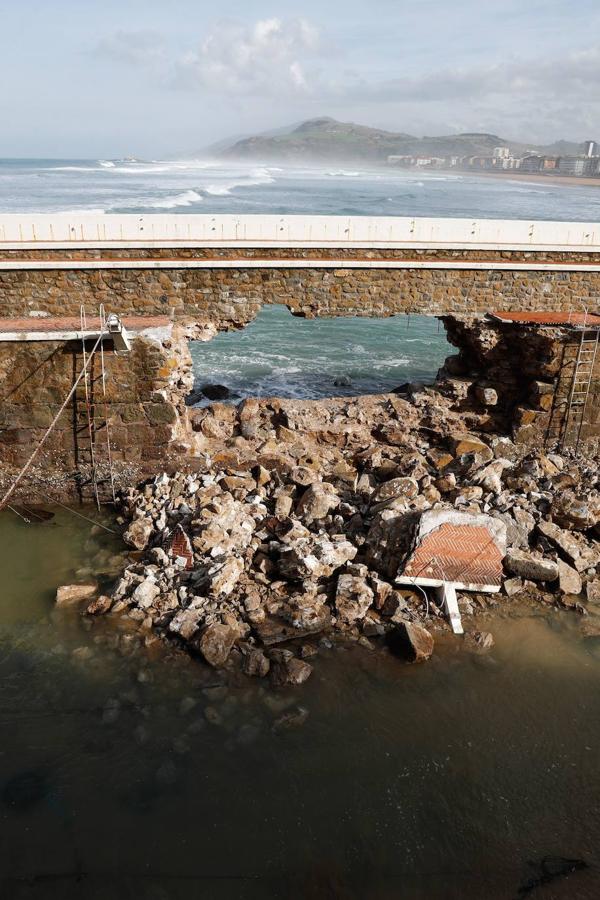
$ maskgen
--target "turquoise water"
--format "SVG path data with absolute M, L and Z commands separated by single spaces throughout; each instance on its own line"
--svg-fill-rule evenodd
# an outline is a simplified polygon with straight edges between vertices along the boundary
M 283 306 L 268 306 L 262 308 L 255 321 L 241 331 L 220 334 L 208 343 L 194 342 L 191 349 L 197 386 L 209 383 L 227 386 L 237 397 L 256 396 L 275 396 L 289 398 L 312 398 L 388 392 L 408 381 L 432 381 L 445 358 L 453 351 L 446 339 L 444 328 L 436 318 L 421 316 L 398 316 L 387 319 L 341 318 L 308 320 L 294 317 Z

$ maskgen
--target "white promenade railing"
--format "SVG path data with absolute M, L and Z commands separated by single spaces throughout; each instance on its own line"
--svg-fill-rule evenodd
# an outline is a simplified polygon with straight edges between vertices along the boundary
M 0 214 L 0 249 L 123 248 L 178 248 L 182 247 L 259 248 L 468 249 L 547 251 L 600 251 L 600 223 L 560 222 L 515 220 L 384 217 L 221 215 L 104 215 L 35 214 Z

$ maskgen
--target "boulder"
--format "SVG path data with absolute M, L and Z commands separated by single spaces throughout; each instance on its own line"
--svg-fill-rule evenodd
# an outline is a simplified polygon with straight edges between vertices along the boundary
M 339 620 L 347 625 L 352 625 L 358 621 L 363 619 L 367 611 L 374 601 L 374 594 L 364 578 L 343 573 L 339 576 L 336 591 L 335 603 Z
M 600 603 L 600 580 L 591 580 L 586 585 L 586 598 L 588 602 L 593 603 Z
M 558 560 L 558 568 L 559 586 L 562 593 L 576 596 L 580 594 L 583 586 L 581 577 L 577 571 L 562 560 Z
M 522 591 L 524 586 L 522 578 L 518 577 L 508 579 L 504 579 L 503 586 L 506 595 L 510 597 L 518 594 Z
M 531 553 L 523 550 L 512 548 L 507 552 L 504 562 L 507 571 L 514 575 L 537 582 L 550 582 L 557 579 L 559 572 L 558 565 L 555 561 L 540 557 L 535 556 Z
M 125 532 L 123 536 L 125 543 L 129 546 L 139 550 L 143 550 L 147 548 L 154 531 L 154 526 L 152 520 L 148 518 L 139 518 L 133 520 L 129 527 Z
M 271 666 L 270 660 L 266 656 L 263 651 L 257 648 L 249 648 L 244 653 L 242 665 L 242 669 L 245 674 L 251 677 L 258 677 L 263 678 L 268 674 Z
M 203 609 L 192 603 L 189 608 L 179 610 L 169 623 L 169 631 L 173 634 L 177 634 L 187 641 L 191 640 L 198 630 L 202 618 L 204 614 Z
M 417 482 L 414 478 L 408 477 L 394 478 L 382 484 L 377 490 L 374 497 L 375 502 L 381 502 L 400 498 L 413 499 L 419 494 L 419 487 Z
M 291 656 L 291 658 L 283 658 L 274 663 L 271 669 L 273 683 L 278 686 L 303 684 L 310 676 L 313 670 L 312 666 L 303 660 Z
M 143 609 L 151 607 L 160 593 L 160 589 L 154 580 L 150 578 L 147 578 L 139 584 L 134 591 L 132 596 L 132 600 L 135 605 Z
M 552 522 L 542 521 L 537 524 L 537 531 L 552 544 L 579 573 L 589 568 L 594 568 L 600 561 L 600 552 L 593 546 L 587 542 L 584 536 L 561 528 Z
M 208 626 L 202 634 L 197 645 L 200 652 L 208 664 L 216 668 L 224 666 L 228 659 L 238 635 L 237 631 L 229 626 L 221 624 L 214 624 Z
M 317 537 L 312 536 L 308 538 L 302 538 L 281 550 L 279 558 L 279 570 L 282 575 L 293 580 L 300 579 L 329 577 L 337 569 L 355 557 L 357 553 L 357 548 L 347 540 L 341 540 L 333 541 L 321 536 Z
M 207 588 L 208 592 L 214 596 L 227 596 L 232 593 L 244 570 L 244 561 L 236 557 L 231 557 L 224 562 L 217 563 L 209 568 L 206 576 Z
M 595 526 L 600 522 L 600 494 L 596 491 L 590 491 L 587 496 L 578 495 L 573 490 L 562 490 L 557 493 L 552 503 L 551 512 L 552 518 L 558 525 L 571 530 L 586 530 Z
M 410 662 L 419 662 L 427 660 L 431 657 L 434 649 L 434 638 L 427 629 L 418 623 L 401 622 L 389 638 L 393 651 Z
M 316 521 L 324 519 L 332 509 L 336 508 L 339 504 L 340 500 L 335 491 L 333 485 L 325 482 L 316 482 L 309 485 L 296 503 L 296 515 L 306 523 L 311 524 Z
M 97 595 L 99 586 L 95 583 L 89 583 L 87 584 L 76 584 L 60 586 L 57 590 L 56 595 L 56 606 L 66 606 L 80 602 L 84 600 L 89 600 Z
M 485 491 L 489 491 L 495 494 L 500 494 L 502 490 L 502 475 L 505 468 L 509 467 L 511 463 L 503 459 L 497 459 L 490 463 L 482 469 L 475 475 L 474 480 L 476 484 L 481 486 Z
M 93 599 L 86 609 L 86 613 L 89 615 L 103 615 L 110 611 L 113 602 L 112 598 L 105 595 L 101 595 L 94 599 Z
M 230 389 L 223 385 L 217 384 L 206 384 L 199 388 L 197 393 L 203 395 L 203 397 L 211 400 L 218 401 L 229 399 L 232 395 Z

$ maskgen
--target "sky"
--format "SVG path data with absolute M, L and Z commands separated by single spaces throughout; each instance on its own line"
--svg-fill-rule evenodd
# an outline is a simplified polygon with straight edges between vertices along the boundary
M 600 3 L 596 0 L 580 0 L 576 3 L 553 0 L 453 0 L 335 0 L 206 2 L 187 0 L 0 0 L 0 157 L 94 157 L 195 155 L 214 141 L 284 126 L 320 115 L 418 135 L 487 130 L 508 139 L 545 143 L 561 138 L 580 141 L 600 137 Z

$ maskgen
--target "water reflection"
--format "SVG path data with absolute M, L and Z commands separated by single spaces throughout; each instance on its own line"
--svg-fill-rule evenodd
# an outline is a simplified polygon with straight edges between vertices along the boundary
M 271 898 L 411 898 L 598 897 L 598 844 L 600 835 L 598 751 L 600 659 L 574 616 L 543 613 L 483 623 L 495 633 L 496 647 L 488 657 L 469 654 L 451 636 L 439 641 L 433 661 L 425 666 L 403 666 L 389 656 L 351 647 L 320 648 L 312 678 L 301 690 L 273 692 L 261 682 L 226 683 L 223 677 L 104 620 L 87 624 L 76 610 L 53 610 L 55 586 L 91 569 L 110 569 L 119 546 L 109 535 L 90 534 L 90 527 L 59 512 L 53 527 L 27 528 L 12 517 L 0 516 L 0 561 L 3 577 L 0 629 L 0 715 L 3 739 L 0 758 L 0 864 L 2 896 L 13 898 Z

